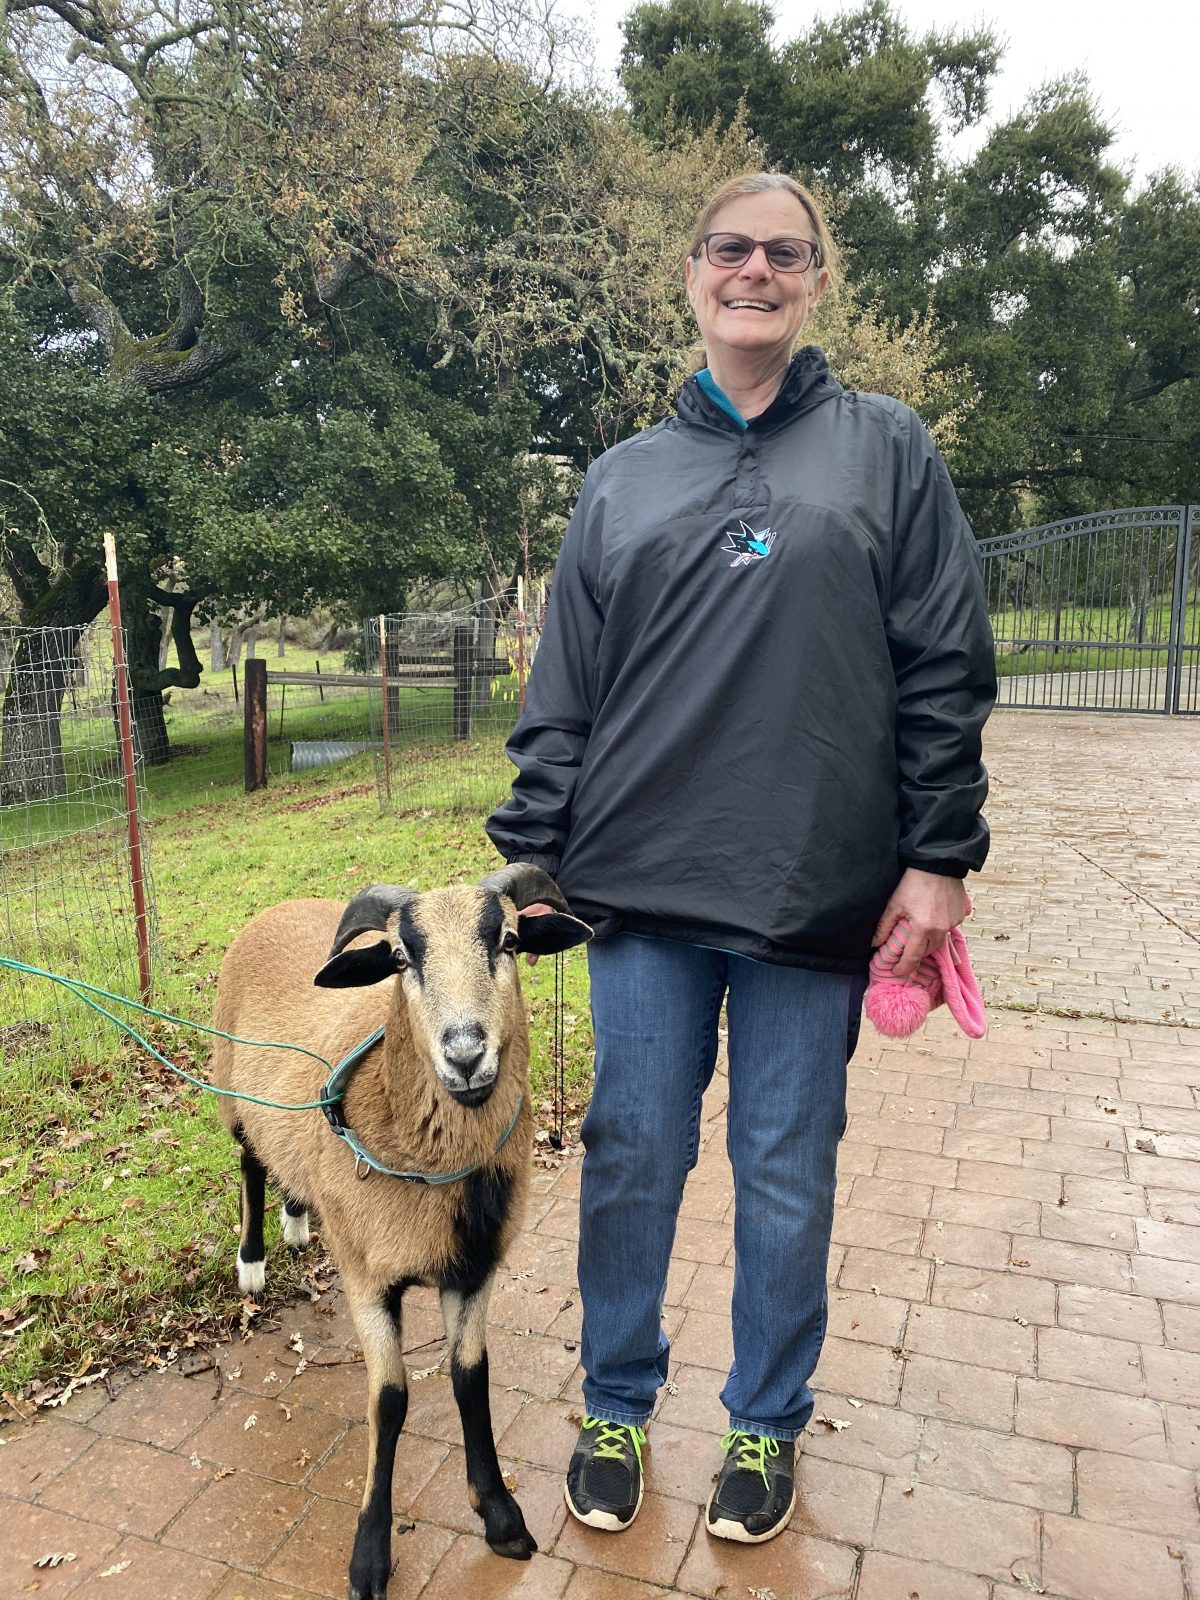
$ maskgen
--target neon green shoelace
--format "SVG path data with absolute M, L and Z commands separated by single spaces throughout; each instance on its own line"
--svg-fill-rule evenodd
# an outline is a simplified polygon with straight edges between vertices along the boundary
M 583 1422 L 583 1429 L 588 1430 L 598 1427 L 601 1431 L 594 1453 L 596 1457 L 601 1459 L 622 1460 L 631 1442 L 640 1467 L 641 1461 L 641 1446 L 645 1443 L 646 1434 L 642 1428 L 632 1425 L 613 1424 L 604 1420 L 587 1416 Z
M 727 1455 L 731 1450 L 736 1450 L 735 1465 L 737 1469 L 755 1471 L 760 1473 L 766 1486 L 771 1487 L 766 1467 L 766 1456 L 777 1457 L 779 1453 L 779 1443 L 771 1437 L 754 1435 L 735 1429 L 726 1434 L 720 1443 Z

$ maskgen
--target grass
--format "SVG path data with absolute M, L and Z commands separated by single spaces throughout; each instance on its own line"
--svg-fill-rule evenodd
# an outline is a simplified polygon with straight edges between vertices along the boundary
M 234 1273 L 237 1215 L 234 1150 L 209 1099 L 106 1032 L 90 1030 L 65 1066 L 54 1066 L 45 1037 L 20 1033 L 27 1020 L 9 974 L 0 979 L 0 1038 L 8 1044 L 0 1109 L 0 1162 L 0 1389 L 13 1395 L 41 1381 L 43 1399 L 70 1374 L 127 1359 L 161 1360 L 236 1324 L 243 1311 Z M 482 828 L 483 812 L 379 816 L 371 758 L 277 780 L 259 794 L 212 793 L 206 783 L 188 779 L 188 757 L 148 774 L 154 816 L 151 853 L 158 908 L 157 1006 L 201 1022 L 210 1020 L 218 964 L 230 939 L 258 909 L 291 896 L 317 894 L 346 899 L 372 880 L 403 881 L 419 889 L 475 879 L 498 863 Z M 576 1124 L 587 1099 L 591 1057 L 585 955 L 577 950 L 566 956 L 567 1101 Z M 550 1124 L 553 962 L 521 971 L 531 1018 L 534 1099 L 542 1124 Z M 158 1022 L 152 1036 L 170 1058 L 203 1075 L 209 1050 L 204 1036 Z M 268 1290 L 274 1299 L 300 1293 L 305 1267 L 270 1241 Z M 112 954 L 89 958 L 76 922 L 75 945 L 52 951 L 64 971 L 111 981 Z M 92 874 L 82 871 L 75 878 L 82 911 Z M 10 924 L 8 945 L 22 931 Z

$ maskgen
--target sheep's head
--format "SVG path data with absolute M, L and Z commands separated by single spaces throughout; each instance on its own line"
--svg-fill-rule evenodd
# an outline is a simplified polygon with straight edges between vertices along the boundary
M 520 1020 L 519 953 L 554 953 L 585 941 L 592 931 L 572 915 L 554 881 L 543 870 L 515 863 L 486 877 L 479 886 L 454 887 L 422 893 L 390 885 L 376 885 L 358 894 L 345 910 L 328 960 L 313 981 L 323 987 L 362 986 L 399 974 L 413 1030 L 447 1093 L 466 1106 L 483 1104 L 497 1080 L 502 1054 Z M 367 948 L 346 948 L 354 938 L 368 930 L 383 931 L 387 937 Z

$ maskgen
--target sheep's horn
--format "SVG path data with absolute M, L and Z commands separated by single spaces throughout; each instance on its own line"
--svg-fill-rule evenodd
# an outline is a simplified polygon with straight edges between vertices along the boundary
M 558 911 L 570 914 L 570 909 L 562 893 L 548 873 L 529 863 L 513 862 L 480 879 L 480 886 L 511 898 L 519 910 L 534 903 L 543 903 Z
M 390 884 L 376 884 L 359 892 L 350 902 L 343 913 L 330 953 L 330 959 L 337 955 L 359 934 L 370 931 L 386 931 L 388 919 L 416 896 L 415 890 Z

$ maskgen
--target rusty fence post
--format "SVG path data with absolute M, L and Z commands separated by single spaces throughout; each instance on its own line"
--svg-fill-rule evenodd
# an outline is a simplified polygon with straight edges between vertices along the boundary
M 104 544 L 109 608 L 114 654 L 114 685 L 117 703 L 120 755 L 126 807 L 131 878 L 135 915 L 140 997 L 144 1005 L 151 1004 L 152 986 L 149 922 L 145 890 L 145 876 L 132 726 L 128 670 L 125 654 L 115 541 L 112 533 L 104 533 Z
M 251 793 L 267 785 L 268 777 L 267 752 L 267 668 L 265 660 L 251 659 L 246 662 L 243 689 L 245 780 L 245 792 Z

